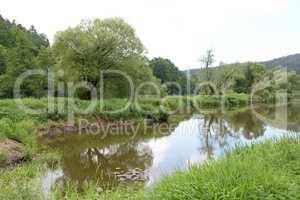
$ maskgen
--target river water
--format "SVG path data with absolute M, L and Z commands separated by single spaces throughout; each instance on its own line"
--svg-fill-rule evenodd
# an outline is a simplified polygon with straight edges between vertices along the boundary
M 62 156 L 62 160 L 58 166 L 49 169 L 41 179 L 42 186 L 46 194 L 50 193 L 53 186 L 59 184 L 63 184 L 70 181 L 79 188 L 88 183 L 93 182 L 103 189 L 115 187 L 119 185 L 128 185 L 139 182 L 149 186 L 164 176 L 173 172 L 178 169 L 186 170 L 191 164 L 201 163 L 207 160 L 222 157 L 227 151 L 232 149 L 237 145 L 244 145 L 267 140 L 273 138 L 277 138 L 300 131 L 300 105 L 291 105 L 287 108 L 283 107 L 271 107 L 263 106 L 223 112 L 219 110 L 199 112 L 189 116 L 180 117 L 176 116 L 172 122 L 174 126 L 170 131 L 159 133 L 156 132 L 139 134 L 135 136 L 107 136 L 82 134 L 42 140 L 41 143 L 49 148 L 59 152 Z

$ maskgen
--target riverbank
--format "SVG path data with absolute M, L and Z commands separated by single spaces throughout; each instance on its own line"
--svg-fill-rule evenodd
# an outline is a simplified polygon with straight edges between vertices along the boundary
M 192 165 L 188 171 L 179 171 L 163 179 L 162 181 L 155 185 L 153 191 L 140 190 L 136 188 L 130 190 L 126 189 L 122 189 L 112 192 L 106 192 L 105 194 L 97 193 L 97 188 L 92 186 L 88 186 L 84 193 L 78 193 L 69 186 L 65 199 L 71 200 L 76 199 L 88 200 L 95 199 L 108 199 L 113 200 L 126 199 L 139 200 L 143 199 L 147 200 L 172 199 L 204 199 L 264 199 L 299 199 L 300 195 L 300 137 L 296 136 L 292 138 L 284 138 L 280 140 L 275 140 L 253 145 L 246 147 L 240 147 L 229 153 L 223 158 L 219 160 L 212 160 L 200 165 Z M 61 199 L 58 195 L 55 199 Z
M 78 193 L 76 187 L 73 187 L 74 181 L 68 182 L 72 176 L 66 175 L 70 172 L 64 164 L 67 158 L 69 164 L 78 166 L 80 171 L 86 171 L 84 167 L 85 166 L 90 164 L 89 160 L 83 159 L 85 162 L 79 162 L 81 159 L 75 155 L 85 156 L 81 154 L 87 148 L 92 148 L 96 147 L 100 149 L 106 149 L 103 147 L 114 146 L 121 144 L 126 149 L 125 152 L 121 151 L 117 151 L 119 156 L 115 157 L 113 151 L 111 155 L 108 155 L 107 159 L 116 162 L 114 166 L 119 166 L 123 164 L 117 160 L 127 157 L 124 162 L 130 166 L 137 166 L 133 160 L 138 160 L 142 161 L 143 154 L 137 154 L 132 156 L 132 152 L 136 152 L 133 144 L 139 145 L 134 141 L 138 140 L 139 135 L 133 139 L 129 137 L 125 140 L 117 136 L 112 136 L 106 141 L 96 136 L 84 138 L 84 135 L 74 142 L 77 138 L 76 136 L 72 135 L 61 138 L 57 138 L 57 141 L 51 141 L 53 145 L 49 145 L 50 149 L 40 152 L 31 160 L 15 167 L 1 170 L 0 180 L 4 180 L 0 183 L 4 186 L 0 193 L 4 195 L 3 199 L 45 199 L 43 196 L 44 192 L 41 188 L 41 178 L 47 175 L 49 171 L 64 168 L 65 178 L 66 178 L 64 184 L 59 181 L 52 186 L 58 187 L 56 195 L 56 199 L 62 199 L 65 195 L 67 199 L 111 199 L 114 197 L 124 199 L 126 195 L 138 198 L 144 197 L 148 199 L 155 199 L 155 197 L 149 197 L 149 193 L 143 189 L 130 187 L 126 189 L 116 191 L 111 193 L 103 189 L 101 184 L 97 184 L 97 186 L 93 186 L 95 179 L 93 180 L 87 178 L 88 181 L 82 185 L 83 187 L 80 191 L 84 193 Z M 214 127 L 223 124 L 227 124 L 226 127 L 237 130 L 242 127 L 244 131 L 241 133 L 235 132 L 227 133 L 233 137 L 240 135 L 239 137 L 251 139 L 262 136 L 261 130 L 266 129 L 260 123 L 256 124 L 255 121 L 244 108 L 228 111 L 224 114 L 220 113 L 212 113 L 208 115 L 199 115 L 200 118 L 207 122 L 203 128 Z M 199 136 L 196 128 L 196 137 L 191 140 L 182 140 L 185 141 L 189 141 L 189 147 L 191 147 L 194 141 L 198 141 L 200 136 L 206 133 L 201 131 Z M 100 161 L 101 164 L 101 170 L 110 169 L 114 170 L 115 168 L 111 168 Z M 59 158 L 48 153 L 58 150 L 58 155 L 62 155 L 63 157 Z M 98 177 L 93 170 L 88 173 L 89 177 Z M 154 147 L 151 151 L 145 151 L 146 155 L 162 145 L 158 142 L 159 146 Z M 56 168 L 49 167 L 49 162 L 51 167 L 55 162 L 60 162 Z M 268 110 L 263 109 L 264 113 L 273 114 Z M 180 153 L 175 151 L 172 155 L 180 156 Z M 169 118 L 170 123 L 173 123 L 173 115 Z M 294 111 L 298 110 L 291 107 L 288 111 Z M 181 150 L 181 151 L 189 155 L 189 151 Z M 237 169 L 239 174 L 242 174 L 242 169 Z M 169 136 L 174 139 L 175 133 Z M 202 156 L 198 150 L 196 155 Z M 179 143 L 176 143 L 179 149 L 181 149 Z M 25 190 L 21 194 L 17 192 L 22 190 Z M 217 135 L 211 134 L 212 139 Z M 218 115 L 223 115 L 223 117 L 219 119 Z M 165 142 L 168 137 L 167 137 L 162 138 Z M 200 141 L 207 141 L 203 137 Z M 131 152 L 129 159 L 127 152 Z M 292 114 L 293 118 L 300 119 Z M 152 138 L 152 135 L 147 135 L 147 137 Z M 175 115 L 176 119 L 181 115 Z M 188 180 L 181 177 L 182 180 L 187 181 Z M 247 157 L 246 154 L 240 158 Z M 68 159 L 73 159 L 77 162 L 72 161 Z M 197 145 L 197 149 L 202 147 Z M 63 192 L 58 192 L 61 188 Z M 157 186 L 161 185 L 158 181 Z M 149 141 L 147 139 L 140 141 Z M 116 142 L 115 140 L 120 140 L 120 142 Z M 226 143 L 227 140 L 221 140 Z M 189 160 L 187 157 L 184 161 Z M 90 138 L 92 142 L 88 142 Z M 75 152 L 71 150 L 75 148 Z M 285 159 L 285 155 L 281 156 Z M 176 172 L 174 176 L 178 176 Z M 153 140 L 158 140 L 158 137 Z M 104 190 L 107 193 L 103 194 Z M 232 124 L 233 121 L 237 123 Z M 64 138 L 67 140 L 60 140 Z M 148 148 L 141 148 L 147 150 Z M 212 143 L 214 140 L 210 140 Z M 39 143 L 40 145 L 45 143 Z M 157 159 L 154 156 L 153 159 Z M 94 166 L 100 166 L 98 164 Z M 180 188 L 183 185 L 179 185 Z M 129 189 L 134 191 L 128 191 Z
M 246 106 L 249 102 L 249 96 L 244 94 L 230 94 L 223 98 L 212 96 L 205 96 L 185 97 L 179 96 L 165 97 L 164 99 L 154 98 L 140 98 L 128 105 L 128 99 L 107 99 L 102 102 L 94 102 L 75 99 L 57 98 L 51 99 L 50 104 L 48 98 L 36 99 L 21 99 L 24 107 L 40 113 L 36 114 L 33 113 L 29 114 L 23 109 L 19 107 L 13 99 L 8 99 L 0 100 L 0 140 L 10 139 L 22 144 L 25 146 L 23 153 L 30 159 L 36 151 L 36 136 L 43 130 L 58 130 L 57 132 L 71 131 L 78 130 L 78 125 L 75 120 L 81 118 L 86 119 L 91 123 L 108 123 L 113 124 L 123 120 L 132 121 L 137 121 L 147 119 L 154 123 L 167 122 L 170 113 L 191 113 L 203 108 L 216 108 L 221 106 L 221 104 L 228 108 Z M 4 163 L 8 159 L 4 150 L 0 154 L 0 162 Z M 70 117 L 70 113 L 76 124 L 70 125 L 67 122 Z M 84 112 L 92 103 L 94 107 L 91 112 Z M 112 112 L 122 109 L 122 111 Z
M 36 180 L 45 170 L 46 163 L 54 163 L 58 161 L 57 157 L 53 157 L 51 153 L 38 151 L 37 142 L 37 137 L 42 129 L 49 129 L 50 127 L 65 123 L 68 116 L 68 100 L 63 98 L 54 98 L 54 112 L 43 112 L 39 114 L 29 114 L 17 106 L 15 101 L 11 99 L 0 100 L 0 142 L 3 143 L 0 154 L 0 162 L 6 168 L 0 168 L 1 173 L 0 177 L 1 199 L 41 199 L 40 189 Z M 87 114 L 75 113 L 75 119 L 82 118 L 90 119 L 88 121 L 97 121 L 98 119 L 118 122 L 123 119 L 137 121 L 146 118 L 155 121 L 168 120 L 171 124 L 173 119 L 165 119 L 169 116 L 164 113 L 172 110 L 178 113 L 182 112 L 185 113 L 188 111 L 193 112 L 200 108 L 215 108 L 221 105 L 222 100 L 226 100 L 223 104 L 229 107 L 237 107 L 247 105 L 248 99 L 248 95 L 240 95 L 232 94 L 223 99 L 216 97 L 169 97 L 163 101 L 159 99 L 151 98 L 139 99 L 139 105 L 142 109 L 138 109 L 136 105 L 132 105 L 122 112 L 110 114 L 104 111 L 109 111 L 121 108 L 127 103 L 127 99 L 113 99 L 105 100 L 103 108 L 98 107 L 92 112 Z M 43 109 L 47 111 L 48 99 L 43 98 L 41 99 L 23 99 L 23 103 L 27 107 L 35 110 L 39 109 Z M 90 101 L 84 101 L 76 99 L 73 101 L 77 107 L 83 108 L 89 105 Z M 19 154 L 20 159 L 15 159 L 15 154 Z M 58 112 L 59 104 L 63 109 Z M 14 145 L 5 145 L 9 143 Z M 18 149 L 14 150 L 17 145 Z M 146 110 L 153 112 L 145 112 Z M 165 110 L 162 110 L 162 105 Z

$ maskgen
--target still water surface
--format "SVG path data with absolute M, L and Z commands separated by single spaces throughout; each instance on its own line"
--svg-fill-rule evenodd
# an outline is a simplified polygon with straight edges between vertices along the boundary
M 148 186 L 161 178 L 177 169 L 186 169 L 190 164 L 203 162 L 209 159 L 223 156 L 227 150 L 234 148 L 238 144 L 249 144 L 283 136 L 291 133 L 300 131 L 300 105 L 291 105 L 286 110 L 282 107 L 269 107 L 263 106 L 252 109 L 249 108 L 235 111 L 227 111 L 223 114 L 221 111 L 207 112 L 202 112 L 195 114 L 176 123 L 176 128 L 166 134 L 140 134 L 135 137 L 123 136 L 114 136 L 102 138 L 96 135 L 76 135 L 58 138 L 53 140 L 46 140 L 41 142 L 49 147 L 56 150 L 62 154 L 61 164 L 57 167 L 49 170 L 41 179 L 45 193 L 49 194 L 54 184 L 61 184 L 71 181 L 80 188 L 85 184 L 91 181 L 96 181 L 101 188 L 112 188 L 122 184 L 128 184 L 141 182 Z

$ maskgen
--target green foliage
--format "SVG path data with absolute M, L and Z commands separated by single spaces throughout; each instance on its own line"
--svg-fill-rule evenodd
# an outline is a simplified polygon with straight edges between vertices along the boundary
M 6 48 L 4 46 L 0 45 L 0 77 L 4 72 L 5 74 L 5 72 L 7 65 L 7 57 L 6 53 L 7 55 Z
M 70 106 L 67 98 L 54 98 L 53 100 L 54 112 L 48 112 L 48 98 L 37 99 L 29 98 L 21 99 L 25 107 L 38 111 L 45 111 L 40 114 L 29 114 L 16 104 L 15 100 L 0 100 L 0 122 L 3 124 L 0 133 L 6 135 L 12 132 L 17 124 L 29 124 L 31 125 L 35 123 L 44 124 L 49 120 L 57 121 L 60 120 L 66 120 L 68 115 L 68 111 L 74 111 L 75 117 L 88 116 L 96 116 L 111 120 L 141 118 L 145 118 L 150 113 L 157 115 L 162 112 L 174 111 L 179 112 L 184 111 L 190 105 L 195 109 L 201 107 L 215 107 L 220 105 L 225 102 L 225 105 L 229 107 L 234 106 L 240 106 L 247 105 L 249 99 L 249 95 L 231 93 L 233 94 L 228 94 L 223 98 L 219 96 L 193 96 L 189 97 L 181 96 L 167 96 L 163 99 L 155 97 L 143 97 L 137 98 L 135 102 L 130 102 L 125 98 L 120 98 L 104 99 L 104 101 L 99 101 L 95 102 L 95 109 L 91 112 L 86 114 L 73 110 L 73 106 L 83 109 L 87 108 L 91 103 L 91 101 L 87 100 L 74 99 L 74 105 Z M 63 105 L 63 109 L 59 111 L 58 108 L 58 104 Z M 121 112 L 109 113 L 109 111 L 120 111 L 122 108 Z
M 13 124 L 12 120 L 6 118 L 2 118 L 0 121 L 0 138 L 8 138 L 12 136 L 14 131 L 13 129 L 14 123 Z
M 193 96 L 195 97 L 190 97 L 189 99 L 191 102 L 192 106 L 194 109 L 205 108 L 212 108 L 219 107 L 221 104 L 221 98 L 217 96 Z
M 227 94 L 223 96 L 200 96 L 188 97 L 187 102 L 188 100 L 187 104 L 193 105 L 192 106 L 193 109 L 206 108 L 214 108 L 219 107 L 223 105 L 225 108 L 229 108 L 247 106 L 249 103 L 249 96 L 250 95 L 244 94 L 230 93 L 232 94 Z
M 26 145 L 28 153 L 31 153 L 35 145 L 36 129 L 36 127 L 33 121 L 29 119 L 23 120 L 19 122 L 13 122 L 11 119 L 7 118 L 1 118 L 0 121 L 0 138 L 7 138 L 15 140 L 20 142 Z
M 65 81 L 86 81 L 96 88 L 100 88 L 100 71 L 105 72 L 105 70 L 118 70 L 130 77 L 135 87 L 144 82 L 149 81 L 156 82 L 159 86 L 159 83 L 153 76 L 147 61 L 144 56 L 145 51 L 144 47 L 139 39 L 136 35 L 134 28 L 132 27 L 123 20 L 119 18 L 111 18 L 103 20 L 97 19 L 91 21 L 87 20 L 83 21 L 77 26 L 56 34 L 54 43 L 52 48 L 57 62 L 56 69 L 63 69 L 66 75 L 59 79 Z M 130 85 L 126 77 L 121 74 L 111 73 L 106 73 L 104 76 L 104 96 L 109 98 L 116 97 L 127 97 L 130 90 Z M 81 91 L 78 96 L 86 99 L 87 91 Z
M 42 174 L 45 169 L 41 163 L 36 161 L 32 161 L 32 162 L 17 166 L 12 169 L 0 169 L 0 199 L 11 200 L 41 200 L 46 198 L 42 194 L 40 186 L 37 177 Z
M 5 153 L 0 152 L 0 166 L 1 164 L 1 163 L 5 162 L 7 159 L 7 155 L 3 154 Z
M 137 36 L 134 29 L 122 19 L 118 18 L 111 18 L 102 20 L 98 19 L 92 21 L 86 20 L 81 23 L 77 26 L 56 34 L 55 40 L 52 48 L 49 48 L 49 43 L 45 35 L 37 33 L 33 26 L 28 30 L 14 22 L 12 23 L 0 17 L 0 26 L 1 30 L 0 37 L 0 98 L 12 98 L 15 81 L 24 72 L 37 69 L 46 71 L 54 66 L 56 70 L 64 70 L 64 76 L 57 77 L 57 81 L 67 82 L 70 81 L 77 83 L 81 81 L 86 81 L 93 86 L 100 90 L 100 72 L 106 70 L 118 70 L 124 74 L 110 73 L 104 74 L 104 95 L 106 98 L 123 97 L 128 97 L 130 90 L 130 83 L 127 78 L 123 74 L 129 76 L 136 89 L 141 83 L 148 82 L 152 82 L 160 88 L 160 92 L 164 92 L 160 86 L 159 80 L 155 78 L 147 60 L 145 57 L 145 48 Z M 47 77 L 42 75 L 33 75 L 24 80 L 21 86 L 21 95 L 25 97 L 42 97 L 47 95 Z M 79 88 L 75 96 L 85 99 L 90 99 L 89 89 Z M 143 94 L 151 94 L 155 92 L 153 87 L 149 86 L 145 86 L 139 91 Z
M 296 139 L 286 139 L 279 141 L 268 142 L 252 146 L 239 148 L 225 158 L 218 161 L 212 161 L 200 166 L 194 166 L 187 172 L 179 172 L 166 178 L 156 186 L 154 191 L 149 199 L 278 199 L 282 198 L 287 199 L 299 199 L 300 179 L 298 172 L 300 162 L 299 158 L 300 154 L 300 141 L 297 137 Z
M 292 71 L 285 71 L 282 67 L 278 67 L 273 69 L 267 69 L 263 64 L 254 63 L 248 62 L 250 63 L 234 64 L 226 65 L 219 67 L 211 68 L 210 71 L 212 74 L 212 82 L 215 86 L 220 95 L 221 94 L 224 95 L 232 93 L 253 94 L 253 97 L 256 102 L 266 102 L 264 103 L 273 102 L 276 100 L 276 94 L 284 92 L 287 93 L 289 99 L 293 98 L 293 92 L 297 90 L 300 86 L 300 76 L 296 72 Z M 206 82 L 204 77 L 199 77 L 198 82 Z M 202 76 L 206 72 L 201 71 Z
M 14 22 L 12 23 L 7 20 L 4 20 L 0 15 L 0 31 L 1 29 L 0 38 L 0 98 L 11 98 L 13 95 L 13 90 L 14 84 L 18 76 L 24 72 L 28 70 L 35 69 L 46 69 L 50 66 L 43 65 L 46 63 L 41 63 L 40 58 L 41 60 L 40 53 L 41 51 L 49 46 L 49 43 L 45 35 L 37 33 L 33 25 L 30 30 L 25 29 L 24 27 Z M 46 77 L 40 77 L 35 75 L 25 80 L 22 86 L 22 95 L 27 96 L 40 96 L 45 95 L 44 91 L 46 87 Z
M 152 69 L 155 76 L 162 81 L 163 84 L 170 82 L 174 82 L 178 84 L 178 86 L 173 84 L 165 86 L 167 87 L 167 91 L 169 95 L 182 95 L 187 93 L 187 89 L 186 86 L 187 82 L 187 78 L 185 74 L 181 71 L 168 59 L 160 58 L 154 58 L 150 61 L 150 65 Z
M 229 94 L 225 96 L 224 100 L 225 102 L 225 106 L 230 107 L 240 107 L 245 106 L 249 104 L 249 95 L 241 93 L 240 94 L 234 93 L 233 94 Z

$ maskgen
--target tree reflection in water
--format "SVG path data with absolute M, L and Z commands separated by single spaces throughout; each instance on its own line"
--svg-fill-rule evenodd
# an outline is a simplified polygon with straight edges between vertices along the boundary
M 142 181 L 147 181 L 147 176 L 146 171 L 152 163 L 152 150 L 144 144 L 128 143 L 124 144 L 114 144 L 103 148 L 99 147 L 87 148 L 81 151 L 77 151 L 70 154 L 64 154 L 62 166 L 64 173 L 64 181 L 70 180 L 78 186 L 79 188 L 90 181 L 95 181 L 103 188 L 108 188 L 117 186 L 120 183 L 124 183 Z
M 221 111 L 206 113 L 201 114 L 203 115 L 198 115 L 199 120 L 202 121 L 199 125 L 199 135 L 201 144 L 199 149 L 201 154 L 205 154 L 208 159 L 219 156 L 217 151 L 221 149 L 225 149 L 230 146 L 230 142 L 238 140 L 241 141 L 242 136 L 244 140 L 254 140 L 264 135 L 267 127 L 268 126 L 290 131 L 300 131 L 300 106 L 292 105 L 287 108 L 287 117 L 286 119 L 278 117 L 282 109 L 274 106 L 262 106 L 257 108 L 254 113 L 251 109 L 247 109 L 235 111 L 227 111 L 223 114 Z M 264 118 L 269 120 L 263 121 L 257 117 L 257 115 L 265 116 Z
M 250 109 L 223 112 L 217 111 L 196 115 L 191 119 L 182 121 L 176 129 L 172 133 L 159 135 L 143 134 L 133 138 L 126 136 L 110 136 L 100 140 L 98 136 L 72 136 L 64 138 L 61 141 L 59 138 L 49 143 L 50 148 L 58 149 L 63 154 L 60 168 L 64 174 L 55 182 L 63 184 L 69 181 L 75 184 L 79 188 L 91 182 L 95 182 L 103 189 L 116 187 L 120 184 L 128 184 L 134 182 L 153 182 L 150 180 L 156 180 L 156 174 L 160 177 L 166 172 L 167 173 L 180 167 L 185 168 L 189 161 L 202 162 L 208 159 L 219 157 L 223 155 L 226 149 L 232 148 L 240 142 L 246 142 L 250 143 L 261 139 L 266 139 L 270 137 L 283 135 L 285 127 L 279 126 L 285 123 L 274 120 L 264 121 L 257 117 L 257 113 L 269 119 L 276 118 L 275 107 L 258 107 L 254 114 Z M 295 107 L 289 107 L 287 111 L 287 130 L 300 131 L 300 107 Z

